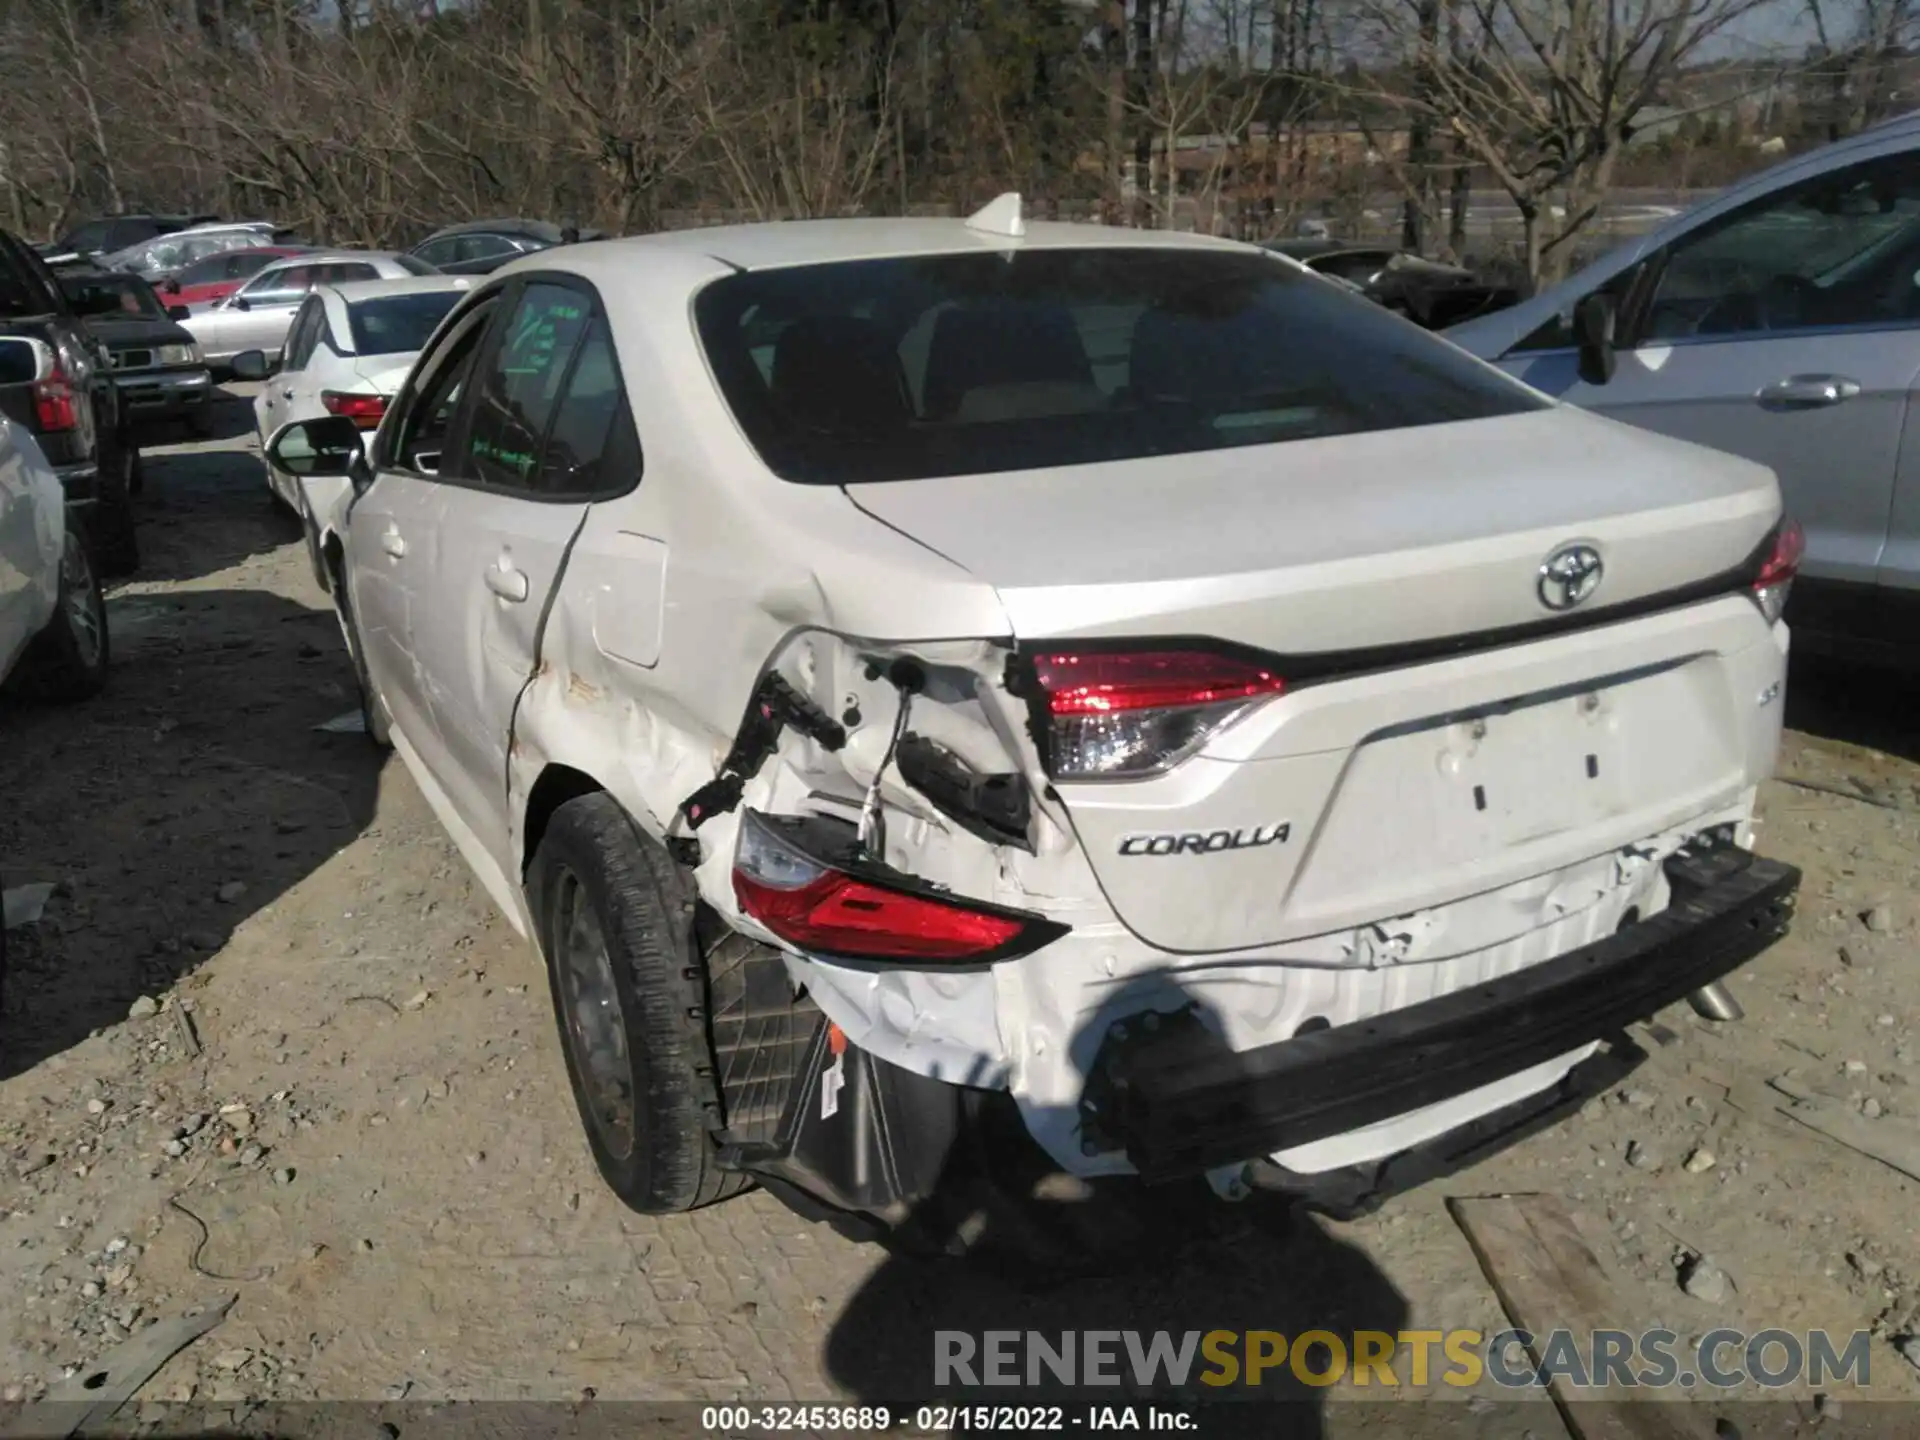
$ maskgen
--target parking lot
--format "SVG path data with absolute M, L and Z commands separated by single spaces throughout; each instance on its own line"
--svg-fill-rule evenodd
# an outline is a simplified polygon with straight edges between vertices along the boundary
M 1444 1204 L 1448 1196 L 1542 1191 L 1565 1197 L 1635 1307 L 1634 1326 L 1877 1330 L 1872 1390 L 1891 1399 L 1920 1396 L 1920 1378 L 1895 1349 L 1920 1303 L 1915 1181 L 1779 1112 L 1771 1080 L 1830 1095 L 1887 1136 L 1920 1143 L 1920 1047 L 1912 982 L 1920 747 L 1911 684 L 1823 670 L 1796 675 L 1783 777 L 1764 792 L 1761 846 L 1806 870 L 1798 931 L 1734 980 L 1747 1019 L 1713 1027 L 1679 1006 L 1631 1086 L 1504 1154 L 1347 1225 L 1290 1215 L 1270 1197 L 1229 1205 L 1171 1193 L 1130 1209 L 1049 1191 L 1032 1202 L 1038 1229 L 1085 1240 L 1099 1262 L 1067 1270 L 1019 1259 L 986 1227 L 974 1256 L 918 1261 L 838 1238 L 761 1193 L 664 1221 L 629 1214 L 599 1185 L 569 1096 L 540 963 L 482 896 L 401 766 L 330 723 L 356 710 L 351 670 L 292 523 L 269 505 L 244 405 L 226 401 L 214 440 L 148 448 L 141 574 L 111 594 L 115 673 L 106 695 L 77 710 L 0 707 L 0 863 L 8 886 L 54 881 L 42 917 L 11 932 L 0 1070 L 0 1381 L 7 1399 L 33 1398 L 154 1320 L 236 1293 L 225 1323 L 170 1362 L 142 1393 L 145 1399 L 858 1398 L 897 1404 L 930 1395 L 934 1329 L 1502 1329 L 1500 1305 Z M 1689 1281 L 1706 1260 L 1726 1284 Z M 1560 1424 L 1541 1404 L 1538 1435 Z

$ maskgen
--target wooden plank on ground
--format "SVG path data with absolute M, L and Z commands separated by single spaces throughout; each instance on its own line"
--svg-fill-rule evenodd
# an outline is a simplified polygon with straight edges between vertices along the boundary
M 1572 1334 L 1583 1356 L 1590 1355 L 1593 1331 L 1613 1328 L 1637 1334 L 1653 1326 L 1622 1299 L 1603 1263 L 1580 1234 L 1571 1213 L 1558 1197 L 1543 1194 L 1449 1199 L 1448 1206 L 1513 1326 L 1539 1338 L 1531 1359 L 1539 1365 L 1546 1337 L 1559 1330 Z M 1578 1387 L 1559 1377 L 1549 1379 L 1548 1390 L 1575 1440 L 1705 1440 L 1713 1435 L 1713 1418 L 1706 1408 L 1683 1405 L 1680 1393 L 1662 1394 L 1605 1386 Z
M 1782 1114 L 1848 1148 L 1876 1160 L 1910 1178 L 1920 1180 L 1920 1130 L 1897 1119 L 1883 1118 L 1868 1120 L 1850 1106 L 1795 1083 L 1783 1076 L 1769 1083 L 1793 1102 L 1776 1108 Z

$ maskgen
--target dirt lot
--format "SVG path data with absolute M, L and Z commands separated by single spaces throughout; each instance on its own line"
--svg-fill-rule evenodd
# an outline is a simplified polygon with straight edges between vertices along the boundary
M 1765 793 L 1763 847 L 1807 870 L 1799 930 L 1737 980 L 1748 1019 L 1716 1028 L 1681 1008 L 1661 1018 L 1675 1035 L 1619 1093 L 1497 1158 L 1347 1226 L 1290 1217 L 1270 1198 L 1170 1211 L 1167 1227 L 1130 1262 L 1066 1281 L 979 1262 L 915 1262 L 843 1240 L 758 1193 L 684 1219 L 632 1216 L 599 1186 L 571 1107 L 538 963 L 481 896 L 397 761 L 381 765 L 362 736 L 316 729 L 352 707 L 349 667 L 291 526 L 271 510 L 238 402 L 223 440 L 149 451 L 144 573 L 112 596 L 116 675 L 106 696 L 76 712 L 0 707 L 0 871 L 7 883 L 58 882 L 41 919 L 11 933 L 0 1068 L 0 1378 L 6 1400 L 35 1397 L 149 1324 L 234 1293 L 225 1323 L 171 1361 L 142 1393 L 150 1399 L 637 1398 L 926 1398 L 934 1328 L 1503 1328 L 1499 1305 L 1444 1204 L 1447 1195 L 1540 1191 L 1566 1196 L 1635 1306 L 1634 1325 L 1875 1329 L 1874 1394 L 1920 1396 L 1920 1378 L 1895 1349 L 1920 1301 L 1915 1182 L 1779 1113 L 1770 1079 L 1830 1093 L 1875 1132 L 1920 1148 L 1920 1043 L 1912 998 L 1919 752 L 1912 687 L 1821 672 L 1796 677 L 1786 775 Z M 1690 1282 L 1679 1278 L 1700 1256 L 1721 1273 Z

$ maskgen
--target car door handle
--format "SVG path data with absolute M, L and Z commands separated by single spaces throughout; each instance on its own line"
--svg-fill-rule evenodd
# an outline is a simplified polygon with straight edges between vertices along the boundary
M 382 535 L 382 547 L 387 554 L 395 558 L 403 557 L 407 551 L 407 546 L 404 538 L 395 528 L 389 527 Z
M 1824 407 L 1840 403 L 1858 395 L 1862 389 L 1859 383 L 1847 377 L 1831 375 L 1801 375 L 1787 378 L 1764 387 L 1758 392 L 1757 399 L 1764 408 L 1786 410 Z
M 290 387 L 283 387 L 280 393 L 283 399 L 290 401 L 294 398 L 294 389 Z
M 503 559 L 500 563 L 488 568 L 485 573 L 485 580 L 489 589 L 500 598 L 512 603 L 521 603 L 528 599 L 530 592 L 530 583 L 527 575 Z

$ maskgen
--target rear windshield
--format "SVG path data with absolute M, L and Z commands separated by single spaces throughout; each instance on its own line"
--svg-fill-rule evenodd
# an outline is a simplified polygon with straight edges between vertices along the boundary
M 163 320 L 167 318 L 166 308 L 162 305 L 149 282 L 136 276 L 115 275 L 95 277 L 62 277 L 62 287 L 71 303 L 85 298 L 90 291 L 112 296 L 118 308 L 96 315 L 92 318 L 137 318 Z
M 388 297 L 355 302 L 348 307 L 354 352 L 360 355 L 379 355 L 420 351 L 438 323 L 462 296 L 463 292 L 446 291 Z
M 1089 248 L 842 262 L 737 274 L 710 284 L 695 299 L 694 320 L 721 390 L 751 443 L 774 472 L 789 480 L 827 485 L 1116 461 L 1499 416 L 1541 408 L 1550 403 L 1370 302 L 1264 255 L 1194 250 Z

